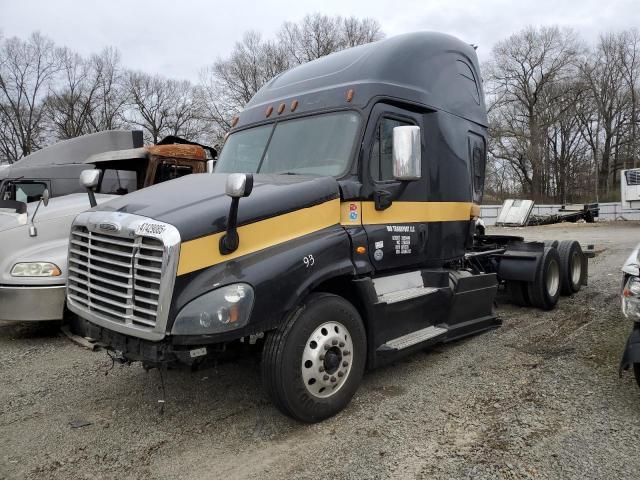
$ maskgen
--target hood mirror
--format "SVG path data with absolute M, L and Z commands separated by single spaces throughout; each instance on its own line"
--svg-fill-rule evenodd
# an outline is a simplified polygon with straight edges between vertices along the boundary
M 249 197 L 253 187 L 253 175 L 240 173 L 232 173 L 227 178 L 225 192 L 227 195 L 233 198 Z
M 393 128 L 393 175 L 396 180 L 407 181 L 417 180 L 421 178 L 421 164 L 422 160 L 420 127 L 416 126 L 401 126 Z
M 83 170 L 80 175 L 80 184 L 87 189 L 90 205 L 92 208 L 96 206 L 97 202 L 95 196 L 95 189 L 99 183 L 101 171 L 97 169 L 92 169 L 88 170 Z
M 227 255 L 238 249 L 239 245 L 239 237 L 237 231 L 237 218 L 239 199 L 250 195 L 253 188 L 253 174 L 234 173 L 228 175 L 225 188 L 225 192 L 231 199 L 231 203 L 227 223 L 226 233 L 220 238 L 219 247 L 221 255 Z
M 41 205 L 44 204 L 45 207 L 48 206 L 50 195 L 48 189 L 45 189 L 43 192 L 41 197 L 30 220 L 29 233 L 29 237 L 36 237 L 38 234 L 37 229 L 34 223 L 35 218 Z

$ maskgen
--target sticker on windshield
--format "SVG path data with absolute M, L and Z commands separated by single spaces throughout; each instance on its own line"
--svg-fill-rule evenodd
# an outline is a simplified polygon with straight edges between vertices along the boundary
M 153 235 L 160 235 L 166 230 L 166 225 L 162 224 L 152 223 L 146 222 L 137 226 L 135 231 L 136 235 L 152 234 Z

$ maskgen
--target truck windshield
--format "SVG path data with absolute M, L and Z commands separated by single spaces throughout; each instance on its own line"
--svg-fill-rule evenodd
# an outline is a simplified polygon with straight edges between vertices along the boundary
M 215 173 L 279 173 L 328 176 L 340 176 L 346 171 L 359 128 L 360 120 L 355 112 L 338 112 L 290 120 L 261 126 L 234 133 L 226 141 L 215 168 Z

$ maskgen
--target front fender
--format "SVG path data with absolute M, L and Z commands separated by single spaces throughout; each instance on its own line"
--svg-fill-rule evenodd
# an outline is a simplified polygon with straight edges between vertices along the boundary
M 212 341 L 221 341 L 277 328 L 291 310 L 316 286 L 330 278 L 347 274 L 356 274 L 351 255 L 351 243 L 347 234 L 342 227 L 336 225 L 239 258 L 199 271 L 179 276 L 176 280 L 168 327 L 170 331 L 177 313 L 190 301 L 209 291 L 224 285 L 239 282 L 246 282 L 253 286 L 255 293 L 255 300 L 250 321 L 242 330 L 221 335 L 216 335 Z M 174 342 L 190 343 L 193 339 L 174 337 Z
M 30 238 L 27 228 L 18 228 L 0 232 L 0 254 L 0 285 L 21 285 L 25 286 L 36 285 L 42 286 L 64 284 L 66 281 L 70 223 L 73 218 L 69 218 L 57 225 L 50 225 L 38 226 L 38 236 Z M 10 273 L 14 265 L 21 262 L 52 262 L 60 268 L 62 275 L 55 277 L 12 277 Z

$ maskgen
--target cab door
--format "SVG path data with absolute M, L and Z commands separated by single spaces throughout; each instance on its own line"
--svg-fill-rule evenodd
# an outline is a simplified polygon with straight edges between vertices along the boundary
M 393 145 L 393 131 L 395 127 L 411 125 L 422 127 L 422 115 L 390 105 L 382 103 L 374 107 L 369 120 L 363 146 L 363 189 L 364 197 L 361 208 L 362 223 L 368 238 L 368 251 L 371 263 L 377 271 L 409 268 L 420 265 L 426 260 L 427 252 L 428 230 L 424 213 L 427 197 L 427 183 L 424 176 L 427 171 L 424 164 L 424 136 L 421 131 L 421 138 L 423 155 L 422 178 L 411 182 L 402 182 L 394 179 L 392 159 Z

